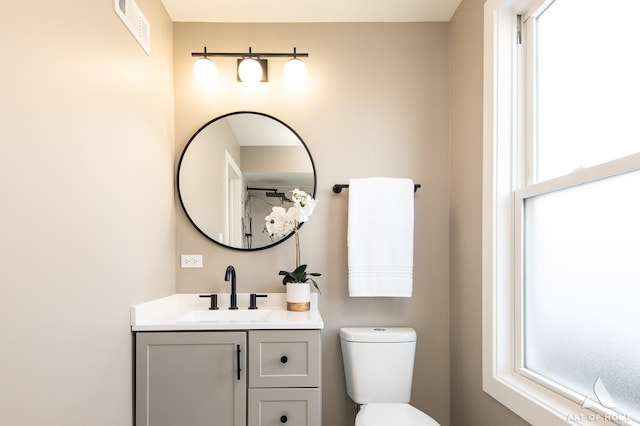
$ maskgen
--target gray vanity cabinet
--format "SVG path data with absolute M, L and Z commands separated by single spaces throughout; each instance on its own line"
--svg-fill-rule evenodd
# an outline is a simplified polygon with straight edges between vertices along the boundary
M 166 332 L 137 332 L 135 361 L 136 373 L 136 426 L 321 426 L 321 335 L 318 329 L 297 330 L 182 331 Z
M 246 332 L 222 332 L 150 332 L 136 333 L 136 426 L 246 426 Z

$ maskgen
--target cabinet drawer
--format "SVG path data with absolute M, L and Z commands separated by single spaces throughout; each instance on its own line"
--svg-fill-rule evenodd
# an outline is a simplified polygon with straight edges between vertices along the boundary
M 308 388 L 298 389 L 250 389 L 248 397 L 248 426 L 320 426 L 320 390 L 316 388 Z
M 264 387 L 316 387 L 320 385 L 321 356 L 320 351 L 320 330 L 257 330 L 249 332 L 249 387 L 255 388 Z

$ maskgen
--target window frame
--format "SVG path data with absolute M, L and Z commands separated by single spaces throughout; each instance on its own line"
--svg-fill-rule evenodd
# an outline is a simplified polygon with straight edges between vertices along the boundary
M 638 424 L 600 407 L 582 408 L 579 395 L 558 389 L 555 384 L 522 368 L 522 274 L 521 270 L 523 205 L 526 198 L 635 170 L 640 169 L 640 153 L 582 170 L 543 182 L 533 184 L 531 156 L 533 139 L 531 114 L 525 114 L 525 108 L 536 108 L 533 104 L 525 105 L 526 99 L 532 99 L 533 83 L 522 79 L 524 63 L 533 57 L 531 50 L 527 52 L 517 41 L 519 37 L 530 37 L 531 33 L 517 34 L 523 28 L 518 15 L 525 15 L 529 10 L 550 4 L 553 0 L 486 0 L 484 12 L 484 81 L 483 180 L 482 259 L 483 271 L 483 350 L 483 390 L 533 425 L 636 425 Z

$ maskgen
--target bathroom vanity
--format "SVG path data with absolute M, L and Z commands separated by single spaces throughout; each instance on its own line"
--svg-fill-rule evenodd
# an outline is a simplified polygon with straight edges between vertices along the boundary
M 195 294 L 180 294 L 132 307 L 131 326 L 135 342 L 135 414 L 137 426 L 213 425 L 217 426 L 298 425 L 321 426 L 321 339 L 322 319 L 317 309 L 317 297 L 313 297 L 311 312 L 287 312 L 284 293 L 272 293 L 260 302 L 258 309 L 247 310 L 249 295 L 238 294 L 239 311 L 227 310 L 225 295 L 219 295 L 220 310 L 209 310 L 209 303 Z

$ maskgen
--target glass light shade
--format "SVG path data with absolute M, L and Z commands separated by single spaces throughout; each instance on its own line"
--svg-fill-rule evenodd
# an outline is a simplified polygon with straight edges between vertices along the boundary
M 306 80 L 307 74 L 307 69 L 305 63 L 299 59 L 293 58 L 286 63 L 283 72 L 285 79 L 290 82 L 295 83 L 300 83 Z
M 238 67 L 238 74 L 240 78 L 244 82 L 259 82 L 263 76 L 263 72 L 262 67 L 258 60 L 251 58 L 246 58 L 241 61 Z
M 193 67 L 193 71 L 194 75 L 198 82 L 205 84 L 211 84 L 217 79 L 218 75 L 218 71 L 216 65 L 212 61 L 207 58 L 200 58 L 194 63 Z

